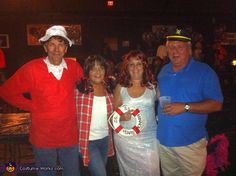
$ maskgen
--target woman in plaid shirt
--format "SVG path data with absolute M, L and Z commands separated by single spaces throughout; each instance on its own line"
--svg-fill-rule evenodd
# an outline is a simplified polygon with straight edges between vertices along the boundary
M 84 166 L 88 166 L 89 171 L 92 176 L 106 176 L 106 168 L 107 156 L 111 156 L 114 155 L 113 147 L 112 142 L 111 130 L 108 124 L 108 118 L 113 111 L 113 97 L 112 92 L 105 82 L 105 77 L 107 69 L 107 65 L 105 61 L 101 56 L 95 55 L 91 55 L 85 60 L 84 67 L 84 73 L 86 78 L 77 86 L 79 90 L 76 97 L 77 113 L 79 136 L 79 144 Z

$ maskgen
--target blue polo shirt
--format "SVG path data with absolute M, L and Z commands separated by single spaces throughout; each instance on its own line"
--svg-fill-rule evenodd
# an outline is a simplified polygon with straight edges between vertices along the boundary
M 171 96 L 171 102 L 181 102 L 185 103 L 198 102 L 208 99 L 212 99 L 221 102 L 223 101 L 223 97 L 220 86 L 219 80 L 216 74 L 207 64 L 199 62 L 191 58 L 189 62 L 186 67 L 181 70 L 177 72 L 172 72 L 172 64 L 170 63 L 164 66 L 160 72 L 158 76 L 158 80 L 160 88 L 160 96 Z M 158 120 L 157 137 L 161 144 L 170 147 L 185 146 L 193 143 L 208 135 L 205 127 L 207 118 L 207 114 L 185 112 L 175 116 L 166 115 L 161 112 L 159 104 L 157 108 L 159 121 Z

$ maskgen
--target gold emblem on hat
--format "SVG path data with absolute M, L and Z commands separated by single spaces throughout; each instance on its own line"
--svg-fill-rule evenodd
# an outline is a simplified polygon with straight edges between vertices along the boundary
M 176 33 L 177 35 L 181 35 L 181 29 L 176 29 Z

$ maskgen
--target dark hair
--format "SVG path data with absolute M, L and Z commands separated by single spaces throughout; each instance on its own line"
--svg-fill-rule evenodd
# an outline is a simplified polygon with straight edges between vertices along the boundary
M 131 57 L 132 58 L 137 58 L 137 59 L 142 61 L 144 73 L 143 74 L 142 83 L 141 81 L 141 86 L 145 86 L 149 88 L 150 88 L 154 87 L 150 85 L 150 83 L 154 85 L 156 85 L 156 80 L 155 82 L 154 77 L 150 70 L 148 68 L 148 63 L 145 55 L 142 51 L 138 50 L 131 50 L 131 51 L 124 55 L 122 58 L 123 61 L 121 66 L 120 75 L 118 79 L 118 83 L 122 86 L 127 87 L 131 87 L 132 85 L 131 78 L 128 69 L 128 65 Z
M 90 70 L 94 67 L 96 63 L 100 64 L 103 68 L 104 66 L 105 74 L 105 80 L 104 84 L 108 93 L 111 93 L 112 91 L 109 85 L 106 81 L 107 70 L 108 66 L 106 61 L 102 56 L 98 55 L 91 55 L 87 57 L 84 63 L 83 70 L 84 68 L 84 75 L 85 77 L 81 80 L 77 86 L 78 90 L 83 93 L 87 94 L 94 91 L 93 88 L 93 87 L 89 79 L 89 74 Z
M 84 73 L 85 77 L 89 78 L 87 77 L 89 77 L 89 73 L 91 69 L 95 66 L 96 63 L 100 64 L 103 68 L 104 66 L 105 74 L 106 76 L 107 72 L 107 68 L 108 66 L 106 61 L 102 56 L 98 55 L 91 55 L 85 60 L 84 65 Z

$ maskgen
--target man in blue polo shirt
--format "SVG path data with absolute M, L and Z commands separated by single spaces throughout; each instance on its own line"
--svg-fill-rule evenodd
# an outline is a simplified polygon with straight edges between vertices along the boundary
M 159 106 L 164 102 L 160 102 L 157 108 L 159 121 L 158 123 L 157 136 L 160 143 L 160 156 L 162 171 L 164 176 L 201 176 L 205 168 L 207 152 L 206 150 L 207 142 L 207 132 L 205 126 L 207 119 L 207 114 L 212 112 L 219 111 L 222 109 L 223 98 L 218 78 L 215 72 L 206 64 L 199 62 L 192 58 L 191 42 L 191 38 L 186 30 L 176 28 L 167 38 L 166 45 L 169 57 L 171 62 L 163 67 L 158 77 L 160 96 L 159 101 L 166 97 L 170 97 L 171 101 L 163 107 Z

